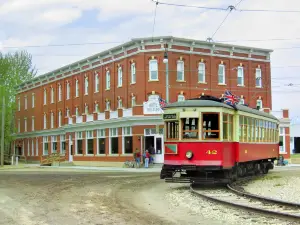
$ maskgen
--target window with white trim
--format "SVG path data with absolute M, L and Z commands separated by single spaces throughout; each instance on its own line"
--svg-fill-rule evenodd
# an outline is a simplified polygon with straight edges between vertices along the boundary
M 109 145 L 109 150 L 110 154 L 118 154 L 118 128 L 110 128 L 109 131 L 110 138 Z
M 48 155 L 49 153 L 49 144 L 48 146 L 49 143 L 48 136 L 44 136 L 43 139 L 43 155 Z
M 131 105 L 132 107 L 136 105 L 136 98 L 137 97 L 133 96 L 131 98 Z
M 244 71 L 243 67 L 239 66 L 238 65 L 237 72 L 237 85 L 240 86 L 244 86 Z
M 181 101 L 185 101 L 185 96 L 181 94 L 178 95 L 178 100 L 176 101 L 180 102 Z
M 263 108 L 262 101 L 263 100 L 258 99 L 256 102 L 256 106 L 260 108 L 258 109 L 262 109 Z
M 221 64 L 219 64 L 218 69 L 218 83 L 221 84 L 225 84 L 225 65 Z
M 122 85 L 123 77 L 123 73 L 121 65 L 118 69 L 118 87 L 121 87 Z
M 70 117 L 70 111 L 68 107 L 66 110 L 66 117 Z
M 87 153 L 88 155 L 92 155 L 94 154 L 93 141 L 94 139 L 93 138 L 94 134 L 93 136 L 93 130 L 91 131 L 86 131 L 86 145 Z
M 83 136 L 82 132 L 76 132 L 75 138 L 76 136 L 76 154 L 83 154 Z
M 178 60 L 177 63 L 177 81 L 184 81 L 184 62 L 182 60 Z
M 95 102 L 94 107 L 95 105 L 94 112 L 98 113 L 99 111 L 99 105 L 100 104 L 96 103 Z
M 245 103 L 244 99 L 242 97 L 239 102 L 239 104 L 244 105 Z
M 97 130 L 97 154 L 105 154 L 105 140 L 106 136 L 105 133 L 105 129 L 101 129 Z
M 77 107 L 75 107 L 75 116 L 78 117 L 79 115 L 79 108 Z
M 89 113 L 88 109 L 88 105 L 86 103 L 85 106 L 85 114 L 88 115 Z
M 158 63 L 156 59 L 153 59 L 149 61 L 149 80 L 152 81 L 158 80 Z
M 88 87 L 89 85 L 88 76 L 85 77 L 85 83 L 84 81 L 85 87 L 85 95 L 88 95 Z
M 30 142 L 28 138 L 27 143 L 27 155 L 30 156 L 30 143 L 28 142 Z
M 122 103 L 122 99 L 118 99 L 118 108 L 121 109 L 123 107 Z
M 44 105 L 48 104 L 47 103 L 47 91 L 48 90 L 44 89 Z
M 279 127 L 279 135 L 285 135 L 285 132 L 284 127 Z
M 122 130 L 122 135 L 123 133 L 122 142 L 123 145 L 122 150 L 123 154 L 132 154 L 133 152 L 133 142 L 132 131 L 132 127 L 123 127 Z
M 36 107 L 35 106 L 35 93 L 32 93 L 32 108 Z
M 61 127 L 62 125 L 62 112 L 63 111 L 59 110 L 58 115 L 58 126 Z
M 76 79 L 75 84 L 75 97 L 79 97 L 79 81 L 80 80 Z
M 57 136 L 51 136 L 51 140 L 52 150 L 51 148 L 52 153 L 57 153 Z
M 31 155 L 34 156 L 34 139 L 32 139 L 31 142 Z
M 110 88 L 110 71 L 106 71 L 106 89 L 109 90 Z
M 61 154 L 65 154 L 66 152 L 66 135 L 61 135 L 60 138 L 60 150 Z
M 40 155 L 39 154 L 39 148 L 38 137 L 36 140 L 36 156 Z
M 95 92 L 99 92 L 99 76 L 97 72 L 95 72 Z
M 27 96 L 28 95 L 24 96 L 24 107 L 26 111 L 27 109 Z
M 198 82 L 201 83 L 205 83 L 205 63 L 201 62 L 198 64 Z
M 21 107 L 20 97 L 18 97 L 18 111 L 20 111 Z
M 70 84 L 71 83 L 67 82 L 66 87 L 66 99 L 69 100 L 70 98 Z
M 51 87 L 51 103 L 54 103 L 54 89 L 55 88 Z
M 58 84 L 58 100 L 59 102 L 62 101 L 62 88 L 61 84 Z
M 52 111 L 50 115 L 50 120 L 51 128 L 54 128 L 54 114 Z
M 131 82 L 132 84 L 136 83 L 136 67 L 135 63 L 132 63 L 131 66 Z
M 32 116 L 32 124 L 31 122 L 32 126 L 32 131 L 36 130 L 35 129 L 35 118 L 36 117 Z
M 110 110 L 110 101 L 106 101 L 106 110 Z
M 43 117 L 44 123 L 44 129 L 47 129 L 47 117 L 45 113 Z
M 27 118 L 25 116 L 24 121 L 24 131 L 27 132 Z
M 260 87 L 261 89 L 262 85 L 262 78 L 261 69 L 260 68 L 256 68 L 256 76 L 255 74 L 256 82 L 256 87 Z
M 20 119 L 18 119 L 18 131 L 20 134 Z

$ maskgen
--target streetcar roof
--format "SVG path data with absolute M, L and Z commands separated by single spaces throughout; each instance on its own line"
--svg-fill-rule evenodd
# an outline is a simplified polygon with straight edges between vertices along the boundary
M 222 102 L 215 101 L 211 100 L 197 100 L 193 99 L 195 100 L 188 100 L 177 102 L 171 103 L 169 104 L 164 108 L 169 109 L 167 108 L 186 107 L 221 107 L 230 109 L 234 110 L 234 108 Z M 278 120 L 276 117 L 271 114 L 255 109 L 242 105 L 238 105 L 240 104 L 236 105 L 237 110 L 265 117 L 276 120 Z

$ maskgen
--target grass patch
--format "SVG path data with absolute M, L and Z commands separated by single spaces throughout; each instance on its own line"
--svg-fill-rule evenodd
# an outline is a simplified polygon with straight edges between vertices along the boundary
M 267 176 L 260 177 L 259 180 L 272 180 L 277 179 L 282 177 L 278 175 L 265 175 Z
M 275 187 L 282 186 L 284 185 L 282 184 L 280 184 L 278 183 L 274 185 Z

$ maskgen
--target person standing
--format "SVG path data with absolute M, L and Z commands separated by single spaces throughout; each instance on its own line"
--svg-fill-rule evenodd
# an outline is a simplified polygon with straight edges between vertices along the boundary
M 141 155 L 137 147 L 136 149 L 135 156 L 136 168 L 139 168 L 140 166 Z
M 148 151 L 149 150 L 146 150 L 145 157 L 145 168 L 148 168 L 149 167 L 149 163 L 150 155 Z

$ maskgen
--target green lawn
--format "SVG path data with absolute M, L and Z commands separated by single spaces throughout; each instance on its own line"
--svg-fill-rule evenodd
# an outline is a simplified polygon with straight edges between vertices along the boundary
M 299 153 L 297 154 L 291 154 L 291 158 L 300 158 L 300 154 Z

